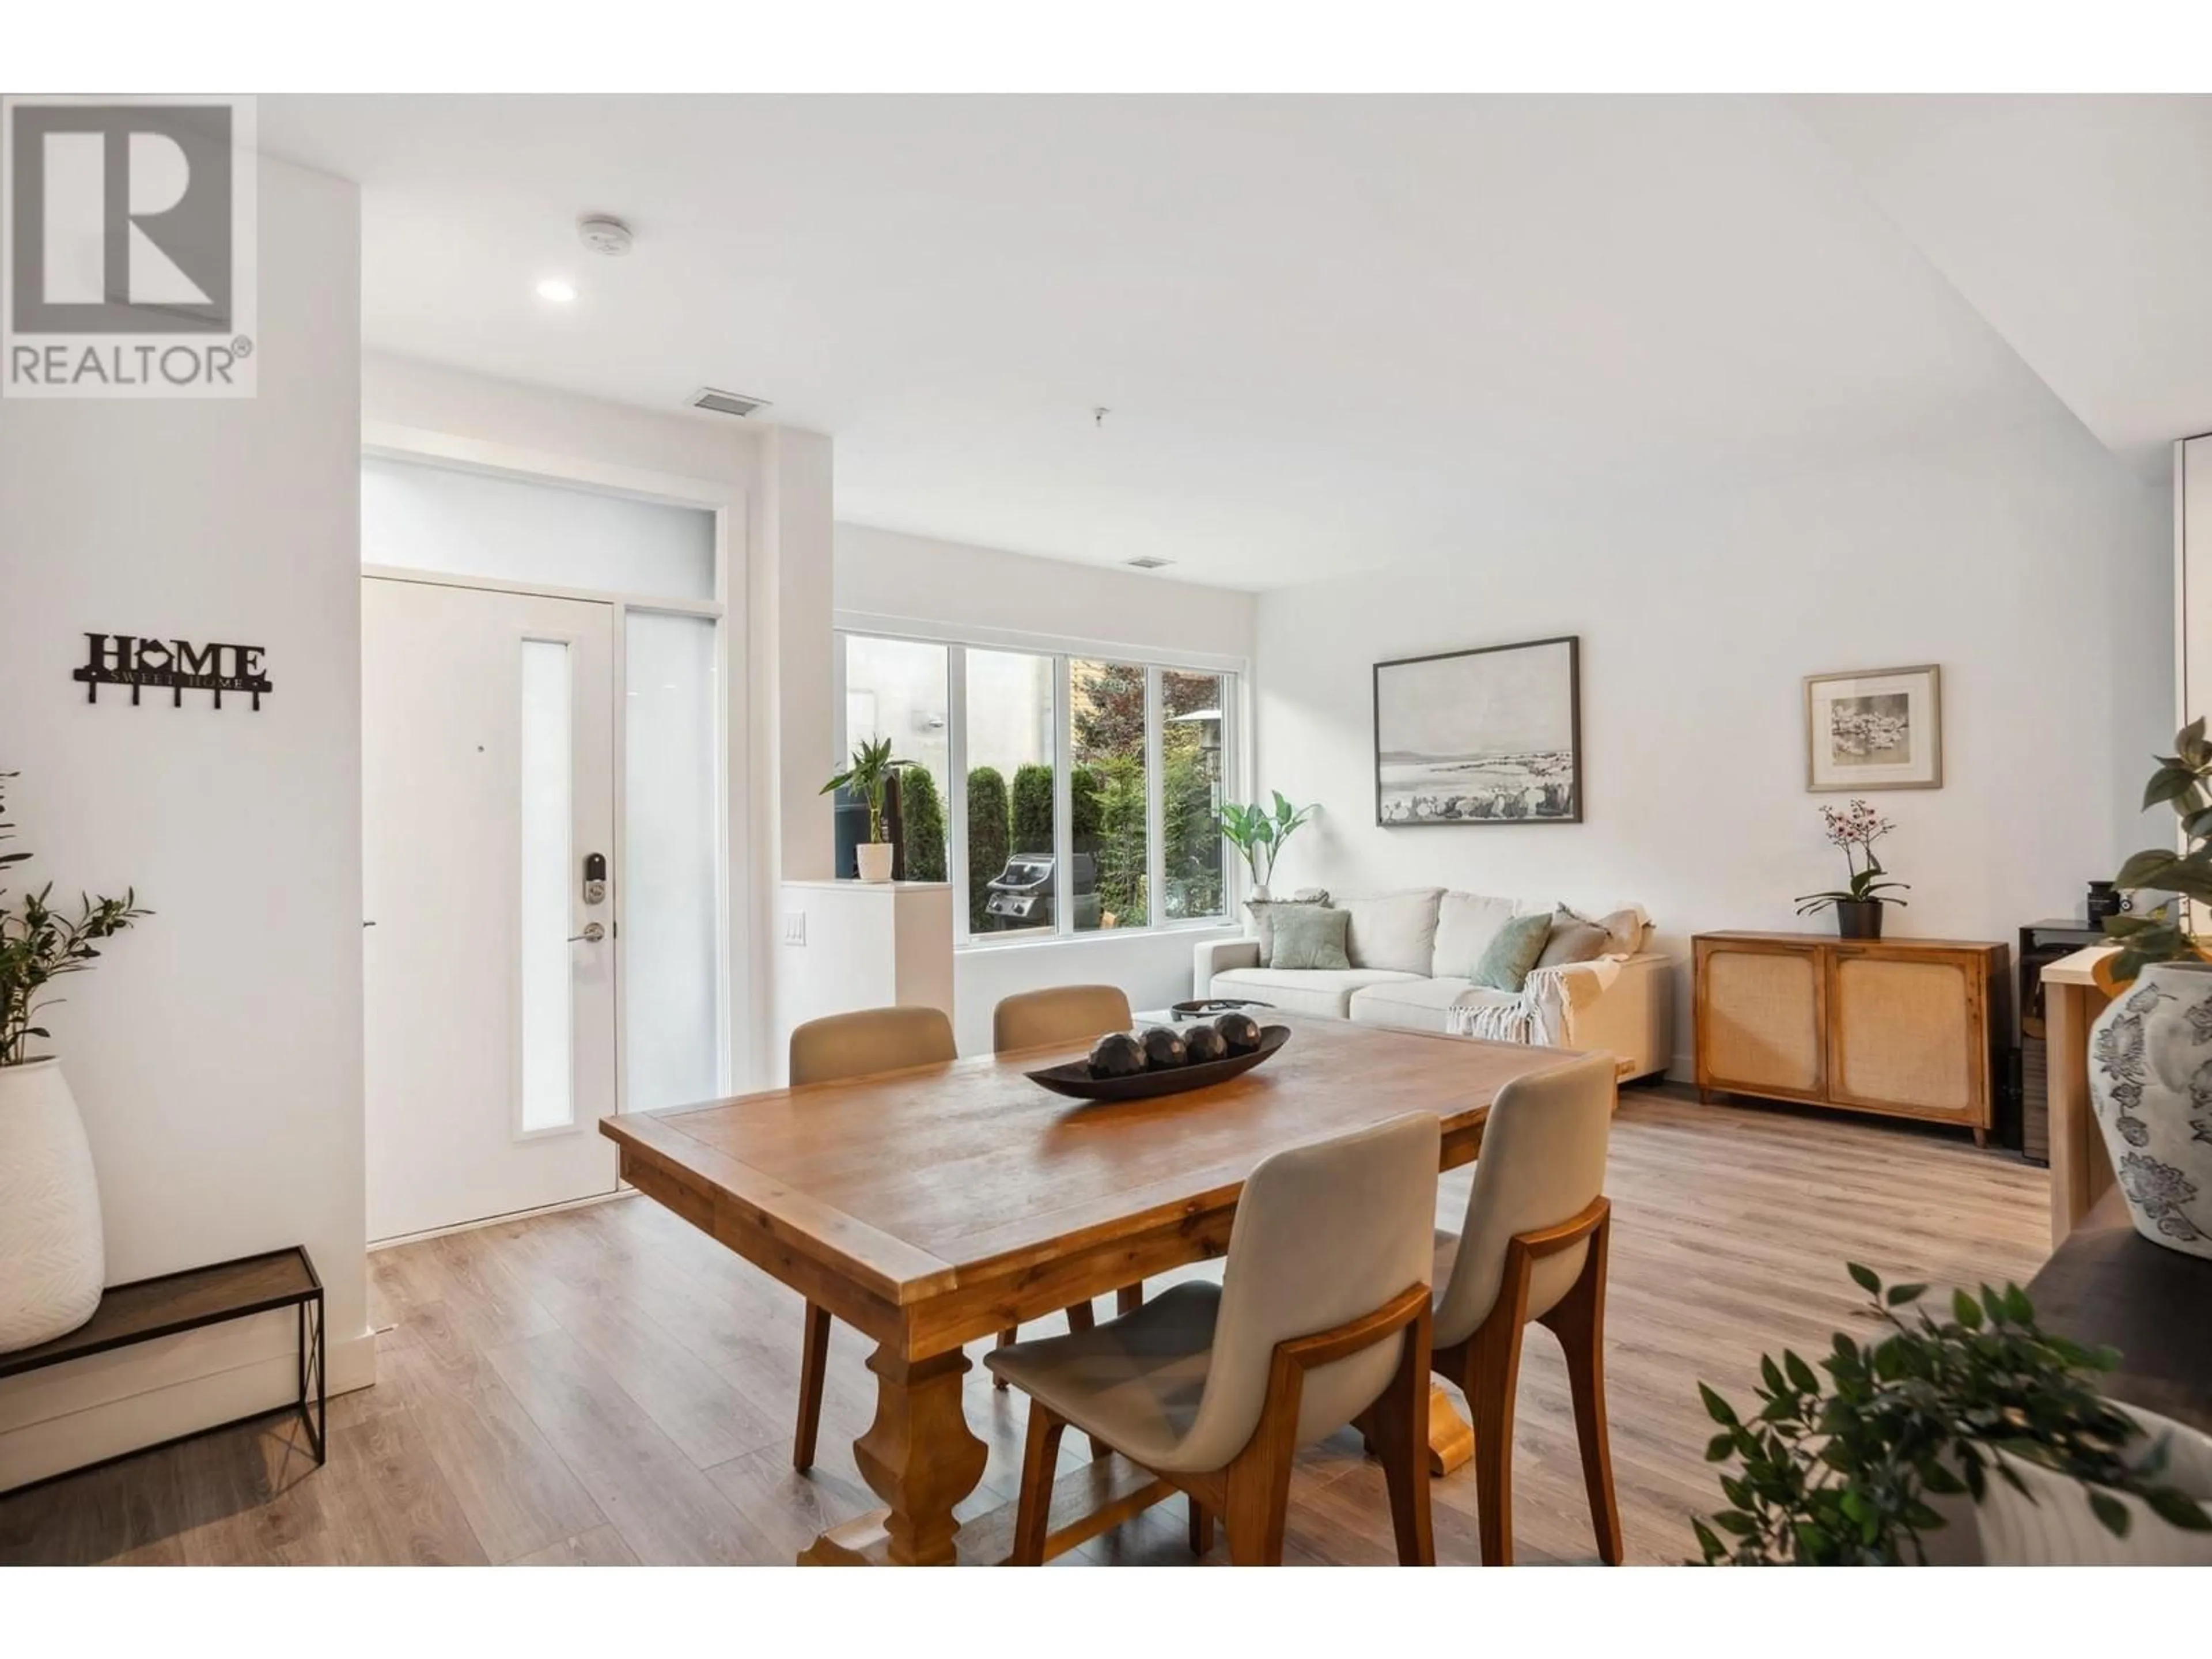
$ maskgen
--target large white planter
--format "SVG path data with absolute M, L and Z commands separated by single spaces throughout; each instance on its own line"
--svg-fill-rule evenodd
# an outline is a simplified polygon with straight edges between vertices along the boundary
M 2152 965 L 2099 1017 L 2092 1028 L 2090 1078 L 2093 1101 L 2113 1169 L 2139 1234 L 2162 1247 L 2212 1258 L 2212 964 L 2162 963 Z
M 890 882 L 892 876 L 894 848 L 890 842 L 866 842 L 857 845 L 856 854 L 859 879 L 864 882 L 876 884 Z
M 93 1163 L 80 1116 L 57 1059 L 0 1066 L 0 1353 L 48 1342 L 82 1325 L 97 1308 L 105 1280 L 102 1224 Z
M 2132 1496 L 2113 1494 L 2130 1512 L 2126 1537 L 2116 1537 L 2095 1518 L 2081 1483 L 1999 1450 L 1996 1454 L 2020 1475 L 2032 1497 L 2024 1497 L 2001 1479 L 1991 1479 L 1976 1515 L 1985 1562 L 1999 1565 L 2212 1565 L 2212 1533 L 2185 1531 L 2171 1525 Z M 2158 1479 L 2195 1498 L 2212 1503 L 2212 1437 L 2149 1412 L 2129 1407 L 2127 1410 L 2155 1441 L 2165 1437 L 2170 1456 Z

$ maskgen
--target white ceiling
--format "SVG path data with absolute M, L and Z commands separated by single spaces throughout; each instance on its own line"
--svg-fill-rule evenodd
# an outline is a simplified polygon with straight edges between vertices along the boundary
M 2130 453 L 2212 423 L 2212 309 L 2196 299 L 2207 249 L 2208 119 L 2203 103 L 1926 100 L 1685 98 L 268 98 L 260 108 L 264 147 L 363 185 L 365 340 L 371 348 L 665 409 L 704 382 L 773 399 L 776 417 L 834 434 L 841 519 L 1073 560 L 1174 559 L 1173 576 L 1258 588 L 1482 547 L 1486 521 L 1609 492 L 1708 486 L 2051 413 L 2053 386 L 2103 439 Z M 627 259 L 586 254 L 572 228 L 583 211 L 618 213 L 639 234 Z M 582 291 L 565 309 L 536 300 L 536 281 L 557 271 Z M 2187 327 L 2193 355 L 2166 350 L 2165 329 Z

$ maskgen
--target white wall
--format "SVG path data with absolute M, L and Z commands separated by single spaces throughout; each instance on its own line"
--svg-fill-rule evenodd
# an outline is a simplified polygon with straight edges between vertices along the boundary
M 112 945 L 96 971 L 71 980 L 49 1022 L 86 1121 L 103 1198 L 109 1279 L 113 1283 L 297 1243 L 309 1247 L 327 1290 L 334 1385 L 357 1386 L 371 1375 L 363 1251 L 358 524 L 358 203 L 353 185 L 260 160 L 258 397 L 243 401 L 0 401 L 0 769 L 19 771 L 10 811 L 36 861 L 14 872 L 74 892 L 136 890 L 156 914 Z M 246 1327 L 218 1328 L 0 1384 L 0 1487 L 290 1397 L 291 1322 L 274 1316 Z M 90 630 L 263 645 L 274 689 L 259 710 L 187 691 L 181 708 L 105 690 L 94 707 L 70 678 Z
M 2172 737 L 2172 545 L 2166 493 L 2139 483 L 2052 404 L 2008 433 L 1963 434 L 1953 447 L 1691 497 L 1641 501 L 1541 521 L 1470 524 L 1464 559 L 1273 592 L 1261 599 L 1256 672 L 1259 785 L 1325 808 L 1281 861 L 1285 884 L 1323 883 L 1341 892 L 1430 883 L 1516 896 L 1644 902 L 1686 964 L 1688 935 L 1703 929 L 1832 927 L 1793 915 L 1792 896 L 1838 884 L 1841 857 L 1822 840 L 1815 806 L 1845 798 L 1805 792 L 1801 678 L 1806 674 L 1936 661 L 1943 667 L 1944 788 L 1873 796 L 1899 828 L 1881 848 L 1885 864 L 1912 886 L 1910 908 L 1889 918 L 1898 934 L 2008 940 L 2026 921 L 2078 914 L 2084 884 L 2162 831 L 2135 812 L 2151 754 Z M 1381 659 L 1563 634 L 1581 635 L 1586 822 L 1581 825 L 1379 829 L 1373 823 L 1371 665 Z M 1689 1052 L 1686 968 L 1678 994 L 1677 1064 Z
M 1256 595 L 1129 571 L 1056 561 L 842 523 L 836 526 L 835 603 L 839 625 L 897 630 L 902 621 L 983 643 L 1033 643 L 1147 657 L 1188 653 L 1194 659 L 1249 664 L 1255 636 Z M 956 1032 L 963 1054 L 988 1051 L 992 1011 L 999 1000 L 1015 992 L 1066 984 L 1103 982 L 1121 986 L 1137 1008 L 1158 1007 L 1190 995 L 1192 946 L 1204 931 L 1096 935 L 1070 940 L 985 946 L 960 951 L 956 957 Z M 830 759 L 831 735 L 824 728 L 822 758 Z

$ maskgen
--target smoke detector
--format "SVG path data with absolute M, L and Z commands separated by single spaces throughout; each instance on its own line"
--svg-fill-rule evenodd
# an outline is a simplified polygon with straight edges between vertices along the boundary
M 577 228 L 580 241 L 591 251 L 605 256 L 622 256 L 630 252 L 635 242 L 634 234 L 625 222 L 611 216 L 587 216 L 579 221 Z
M 688 399 L 689 406 L 720 414 L 740 417 L 749 416 L 769 406 L 769 401 L 702 386 Z
M 1164 568 L 1175 562 L 1169 559 L 1152 556 L 1141 556 L 1124 561 L 1126 566 L 1142 570 L 1152 570 Z

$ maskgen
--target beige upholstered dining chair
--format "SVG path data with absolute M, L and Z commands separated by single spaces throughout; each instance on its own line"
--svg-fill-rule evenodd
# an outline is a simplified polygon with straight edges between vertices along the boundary
M 1134 1022 L 1126 994 L 1111 985 L 1076 985 L 1019 994 L 1000 1000 L 994 1013 L 994 1049 L 998 1054 L 1033 1048 L 1086 1042 L 1111 1032 L 1129 1030 Z M 1142 1303 L 1143 1291 L 1141 1280 L 1117 1290 L 1117 1312 L 1126 1314 Z M 1089 1299 L 1066 1310 L 1071 1329 L 1089 1328 L 1095 1320 Z M 1003 1348 L 1018 1339 L 1017 1327 L 1001 1331 L 997 1345 Z M 1006 1381 L 999 1377 L 994 1386 L 1004 1390 Z
M 1595 1055 L 1507 1082 L 1488 1115 L 1462 1231 L 1437 1234 L 1433 1369 L 1466 1392 L 1473 1419 L 1480 1547 L 1485 1565 L 1510 1565 L 1512 1558 L 1510 1469 L 1516 1390 L 1523 1328 L 1532 1320 L 1551 1328 L 1564 1349 L 1588 1496 L 1601 1560 L 1620 1565 L 1624 1551 L 1611 1468 L 1603 1381 L 1603 1324 L 1610 1212 L 1603 1194 L 1609 1133 L 1618 1092 L 1613 1057 Z
M 788 1048 L 788 1079 L 794 1088 L 914 1066 L 951 1062 L 957 1054 L 950 1020 L 939 1009 L 917 1006 L 891 1006 L 833 1015 L 803 1023 L 792 1031 Z M 803 1472 L 811 1467 L 817 1443 L 831 1322 L 830 1311 L 810 1301 L 805 1305 L 799 1405 L 793 1451 L 793 1466 Z
M 994 1049 L 998 1053 L 1087 1041 L 1111 1032 L 1130 1030 L 1133 1020 L 1126 994 L 1111 985 L 1078 985 L 1048 988 L 1011 996 L 998 1002 L 994 1015 Z
M 1193 1551 L 1210 1550 L 1216 1516 L 1226 1525 L 1231 1560 L 1240 1565 L 1280 1563 L 1292 1458 L 1298 1445 L 1358 1421 L 1383 1462 L 1400 1560 L 1406 1565 L 1433 1565 L 1427 1445 L 1430 1271 L 1441 1127 L 1435 1115 L 1412 1113 L 1340 1138 L 1281 1152 L 1262 1161 L 1246 1181 L 1231 1229 L 1221 1284 L 1181 1282 L 1132 1313 L 1092 1328 L 994 1351 L 987 1364 L 1031 1399 L 1012 1562 L 1035 1565 L 1180 1489 L 1189 1499 Z M 1109 1444 L 1157 1478 L 1129 1498 L 1048 1535 L 1059 1439 L 1069 1424 Z

